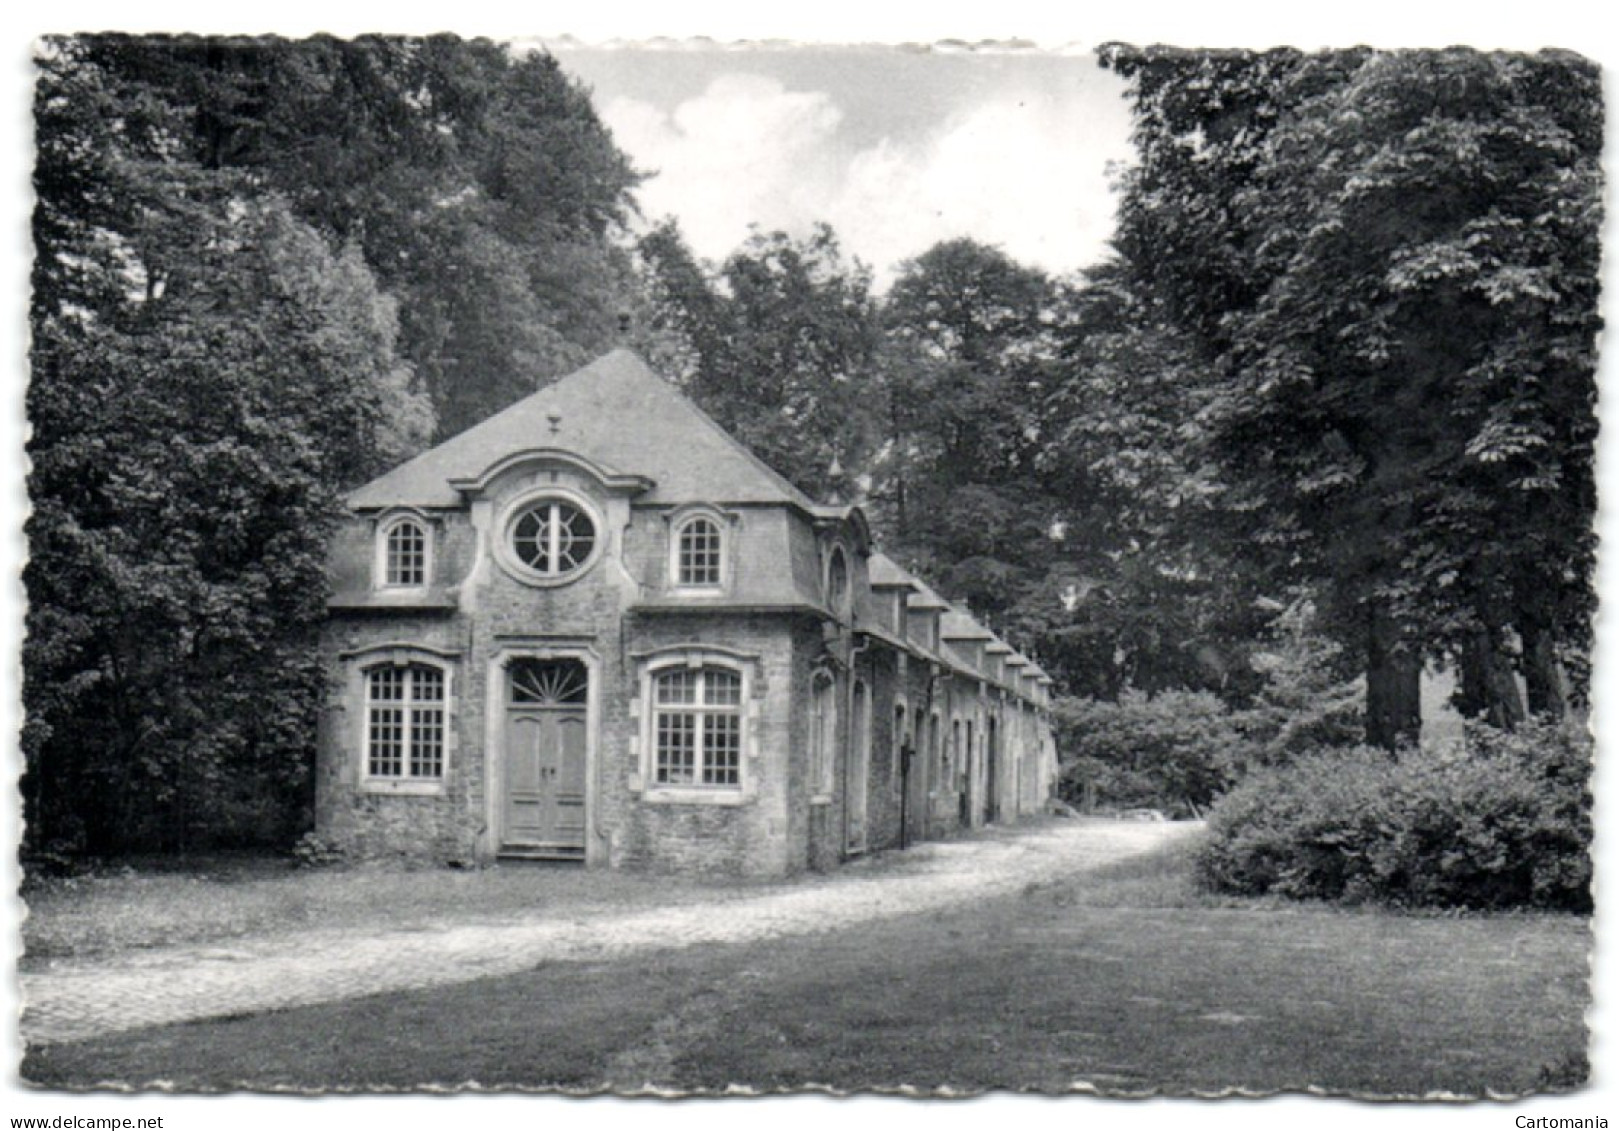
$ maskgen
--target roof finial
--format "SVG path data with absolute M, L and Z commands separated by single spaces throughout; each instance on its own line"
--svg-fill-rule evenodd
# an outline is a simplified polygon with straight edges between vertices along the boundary
M 555 434 L 559 431 L 562 418 L 560 413 L 552 412 L 547 415 L 551 433 Z

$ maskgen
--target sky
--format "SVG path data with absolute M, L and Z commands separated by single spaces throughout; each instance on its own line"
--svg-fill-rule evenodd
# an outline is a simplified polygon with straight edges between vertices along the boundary
M 646 224 L 673 215 L 698 256 L 718 262 L 747 240 L 751 225 L 803 236 L 818 220 L 831 224 L 845 249 L 872 268 L 881 286 L 900 265 L 943 239 L 966 236 L 994 245 L 1021 261 L 1061 275 L 1095 263 L 1105 254 L 1115 212 L 1109 174 L 1130 159 L 1129 115 L 1121 79 L 1099 67 L 1092 51 L 1021 48 L 723 46 L 710 41 L 602 49 L 562 39 L 537 41 L 592 92 L 596 110 L 638 169 L 650 175 L 637 192 Z

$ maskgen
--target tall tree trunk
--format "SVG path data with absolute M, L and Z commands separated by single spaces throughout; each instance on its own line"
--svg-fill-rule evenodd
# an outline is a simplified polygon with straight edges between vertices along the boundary
M 1393 751 L 1416 744 L 1420 736 L 1421 719 L 1420 700 L 1421 656 L 1403 640 L 1397 622 L 1380 606 L 1375 605 L 1370 609 L 1367 642 L 1367 686 L 1366 735 L 1368 743 Z
M 1568 678 L 1557 651 L 1554 635 L 1547 626 L 1529 617 L 1523 628 L 1523 666 L 1529 713 L 1558 720 L 1566 718 L 1569 712 L 1570 690 Z
M 1526 716 L 1513 662 L 1504 645 L 1504 634 L 1501 630 L 1480 628 L 1474 632 L 1459 654 L 1460 684 L 1457 705 L 1463 717 L 1483 720 L 1492 726 L 1508 730 L 1515 728 Z

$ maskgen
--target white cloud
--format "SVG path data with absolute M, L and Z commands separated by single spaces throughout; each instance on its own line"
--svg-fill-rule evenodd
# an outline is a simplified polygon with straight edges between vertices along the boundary
M 611 100 L 601 113 L 620 144 L 643 169 L 656 173 L 639 191 L 643 209 L 652 218 L 668 213 L 678 217 L 688 240 L 700 255 L 720 260 L 746 239 L 748 224 L 799 231 L 825 215 L 824 202 L 834 192 L 838 177 L 831 143 L 843 116 L 826 93 L 788 91 L 779 81 L 763 76 L 731 73 L 716 77 L 702 94 L 679 104 L 671 113 L 628 97 Z
M 940 240 L 964 235 L 999 246 L 1016 259 L 1059 273 L 1096 260 L 1112 227 L 1112 200 L 1107 189 L 1106 162 L 1126 154 L 1101 151 L 1085 129 L 1082 108 L 1053 99 L 1005 97 L 981 104 L 944 125 L 932 135 L 905 145 L 887 141 L 854 157 L 834 211 L 834 223 L 849 243 L 882 265 L 919 254 Z
M 843 114 L 829 93 L 788 90 L 777 78 L 728 72 L 713 79 L 704 91 L 668 110 L 627 98 L 613 99 L 602 115 L 639 166 L 657 173 L 639 191 L 644 210 L 651 219 L 673 213 L 699 256 L 720 261 L 745 239 L 749 224 L 803 234 L 815 220 L 831 222 L 846 250 L 872 265 L 884 282 L 901 260 L 918 255 L 940 240 L 964 235 L 1000 246 L 1016 259 L 1060 273 L 1097 260 L 1113 224 L 1105 170 L 1108 161 L 1128 157 L 1118 122 L 1096 123 L 1098 99 L 1077 90 L 1070 96 L 1002 91 L 950 116 L 925 133 L 886 137 L 856 152 L 839 140 Z

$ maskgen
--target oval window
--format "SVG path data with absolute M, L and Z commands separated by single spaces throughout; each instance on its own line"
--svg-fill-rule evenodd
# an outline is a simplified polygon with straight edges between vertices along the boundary
M 516 511 L 509 525 L 509 545 L 516 562 L 529 571 L 547 580 L 562 579 L 580 570 L 590 562 L 597 544 L 597 534 L 594 521 L 584 509 L 565 499 L 545 498 L 531 503 Z

